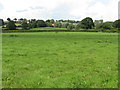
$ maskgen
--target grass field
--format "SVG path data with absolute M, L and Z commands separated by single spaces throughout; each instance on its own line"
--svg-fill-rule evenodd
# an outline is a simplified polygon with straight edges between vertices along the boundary
M 41 28 L 33 28 L 29 30 L 68 30 L 65 28 L 61 28 L 49 27 L 45 27 Z
M 79 32 L 57 32 L 59 33 L 53 32 L 44 32 L 40 33 L 3 33 L 3 62 L 2 60 L 3 68 L 3 77 L 2 79 L 3 87 L 8 88 L 117 88 L 118 80 L 118 34 L 116 33 L 101 33 Z

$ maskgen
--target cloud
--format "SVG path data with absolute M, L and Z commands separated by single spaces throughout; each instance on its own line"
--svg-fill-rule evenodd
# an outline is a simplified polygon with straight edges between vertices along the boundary
M 25 12 L 33 10 L 41 10 L 45 8 L 43 7 L 38 6 L 32 7 L 32 6 L 27 9 L 19 10 L 15 11 L 17 12 L 21 12 L 19 13 L 24 12 Z
M 0 3 L 0 12 L 4 9 L 3 5 Z
M 51 19 L 49 18 L 58 19 L 70 19 L 81 20 L 86 17 L 91 17 L 95 20 L 96 19 L 104 19 L 106 21 L 113 21 L 117 19 L 118 3 L 118 1 L 116 0 L 82 0 L 1 0 L 0 2 L 3 6 L 5 8 L 1 10 L 1 8 L 0 6 L 1 18 L 7 19 L 5 18 L 9 18 L 7 17 L 14 18 L 25 18 L 32 19 L 30 18 L 43 19 Z
M 35 10 L 44 9 L 44 7 L 36 6 L 34 7 L 30 7 L 31 10 Z
M 77 6 L 74 8 L 73 9 L 71 12 L 71 15 L 75 16 L 78 17 L 76 16 L 81 16 L 81 18 L 84 18 L 88 16 L 93 18 L 94 19 L 104 19 L 106 21 L 116 20 L 117 18 L 117 9 L 118 11 L 117 6 L 118 5 L 116 0 L 110 0 L 109 2 L 105 3 L 98 1 L 92 0 L 91 2 L 87 3 L 82 6 Z
M 25 9 L 23 10 L 19 10 L 15 12 L 25 12 L 29 10 Z

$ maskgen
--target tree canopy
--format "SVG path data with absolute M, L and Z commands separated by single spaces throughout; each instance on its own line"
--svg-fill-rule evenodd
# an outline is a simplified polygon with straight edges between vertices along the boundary
M 94 27 L 94 23 L 92 19 L 93 18 L 87 17 L 85 18 L 81 21 L 81 28 L 86 29 L 92 29 Z
M 7 29 L 11 30 L 15 30 L 16 28 L 15 22 L 13 21 L 9 21 L 7 25 L 6 26 Z
M 113 27 L 120 29 L 120 19 L 118 20 L 117 20 L 113 23 Z

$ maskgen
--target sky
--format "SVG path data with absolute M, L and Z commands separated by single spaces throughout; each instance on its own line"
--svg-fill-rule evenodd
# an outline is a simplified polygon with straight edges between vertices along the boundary
M 94 19 L 92 20 L 98 20 L 103 19 L 105 21 L 114 21 L 118 19 L 118 0 L 0 0 L 0 18 L 6 20 L 8 17 L 12 19 L 17 18 L 17 19 L 21 18 L 34 19 L 41 19 L 45 20 L 49 19 L 53 19 L 60 20 L 58 19 L 73 20 L 81 20 L 85 18 L 86 17 L 90 17 Z

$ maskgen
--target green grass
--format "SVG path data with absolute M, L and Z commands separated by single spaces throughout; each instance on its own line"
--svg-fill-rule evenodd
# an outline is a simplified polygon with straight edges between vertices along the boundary
M 45 27 L 41 28 L 33 28 L 29 30 L 68 30 L 65 28 L 61 28 L 49 27 Z
M 15 23 L 16 26 L 21 26 L 21 24 L 19 23 Z
M 117 33 L 99 33 L 73 32 L 44 32 L 40 33 L 3 33 L 3 59 L 2 63 L 3 69 L 2 73 L 3 73 L 2 81 L 4 89 L 5 88 L 117 88 L 118 80 L 118 37 Z

